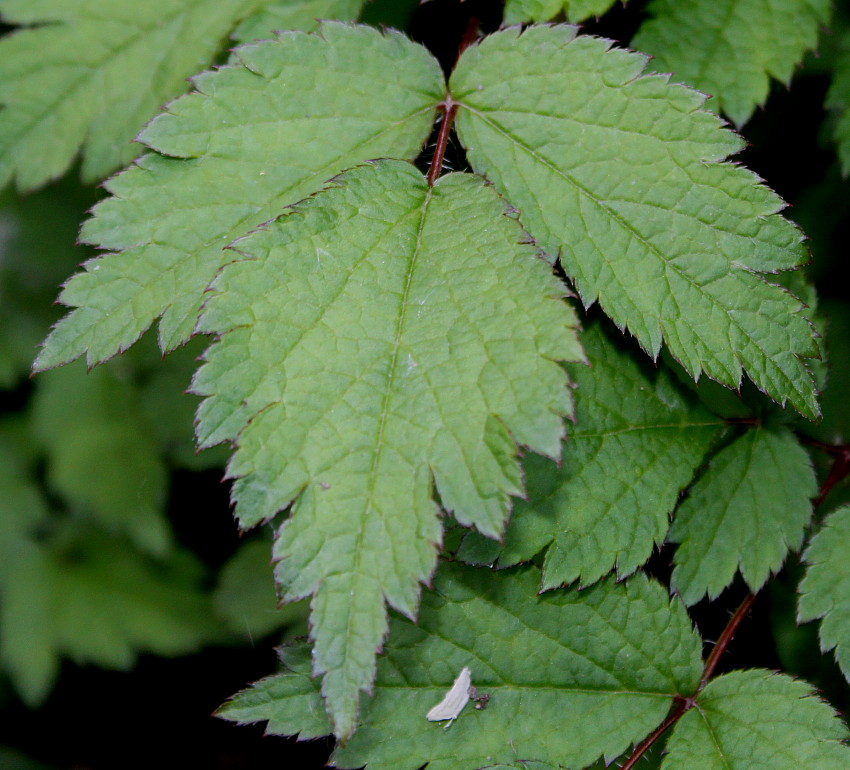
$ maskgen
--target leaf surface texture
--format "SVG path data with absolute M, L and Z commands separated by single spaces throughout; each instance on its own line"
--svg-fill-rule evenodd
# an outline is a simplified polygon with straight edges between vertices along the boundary
M 353 730 L 359 691 L 371 687 L 375 653 L 386 632 L 384 602 L 412 617 L 420 586 L 434 568 L 442 531 L 430 490 L 432 477 L 442 504 L 460 522 L 494 538 L 501 533 L 512 496 L 523 492 L 516 443 L 557 458 L 563 431 L 560 416 L 572 411 L 565 373 L 554 361 L 581 359 L 573 313 L 561 300 L 564 289 L 533 246 L 521 243 L 524 235 L 491 188 L 472 175 L 450 174 L 431 188 L 410 164 L 386 160 L 347 172 L 330 188 L 237 245 L 249 259 L 226 268 L 201 319 L 201 330 L 226 334 L 211 349 L 193 384 L 196 392 L 209 396 L 198 413 L 201 444 L 237 439 L 238 448 L 230 464 L 236 512 L 243 526 L 252 526 L 296 502 L 276 541 L 277 575 L 288 600 L 312 595 L 315 673 L 325 673 L 323 688 L 339 737 Z
M 278 0 L 278 2 L 267 2 L 266 6 L 240 23 L 232 33 L 232 37 L 239 42 L 247 42 L 261 38 L 270 38 L 276 31 L 293 30 L 312 31 L 317 28 L 319 20 L 328 20 L 353 21 L 357 19 L 364 4 L 364 0 Z
M 531 22 L 543 22 L 548 21 L 564 11 L 571 22 L 580 22 L 592 16 L 600 16 L 609 10 L 616 0 L 506 0 L 504 14 L 504 25 L 510 25 Z
M 772 77 L 787 85 L 805 53 L 817 45 L 819 27 L 829 21 L 831 3 L 827 0 L 695 0 L 685 3 L 674 0 L 654 0 L 649 7 L 650 19 L 643 24 L 632 43 L 633 47 L 653 55 L 652 67 L 657 71 L 672 72 L 674 76 L 714 97 L 714 103 L 738 125 L 745 123 L 757 107 L 766 102 Z
M 805 577 L 800 585 L 798 619 L 802 622 L 821 619 L 819 635 L 822 652 L 835 649 L 835 656 L 846 678 L 850 679 L 850 577 L 847 566 L 850 555 L 850 506 L 844 506 L 830 515 L 825 521 L 823 527 L 812 540 L 804 555 L 804 560 L 809 566 Z
M 696 706 L 687 712 L 677 724 L 667 743 L 667 754 L 661 770 L 778 770 L 799 770 L 804 767 L 822 770 L 843 770 L 850 765 L 850 748 L 839 741 L 848 738 L 848 731 L 830 707 L 816 696 L 809 685 L 786 676 L 756 669 L 747 671 L 736 671 L 712 680 L 698 697 Z
M 731 583 L 738 569 L 753 592 L 759 590 L 772 573 L 779 569 L 789 551 L 800 547 L 812 514 L 811 500 L 817 493 L 817 482 L 808 455 L 788 428 L 765 428 L 751 429 L 713 457 L 706 471 L 697 481 L 676 513 L 669 538 L 679 544 L 674 560 L 676 565 L 672 578 L 672 587 L 679 592 L 687 605 L 692 605 L 706 595 L 712 599 Z
M 0 40 L 0 188 L 14 176 L 20 189 L 29 190 L 63 174 L 80 151 L 83 155 L 82 174 L 87 181 L 101 178 L 138 155 L 141 147 L 131 142 L 141 128 L 165 102 L 185 92 L 188 78 L 210 64 L 236 22 L 264 5 L 270 0 L 150 0 L 140 4 L 132 0 L 82 0 L 70 3 L 59 0 L 0 0 L 0 11 L 5 21 L 26 26 Z
M 517 502 L 496 565 L 507 566 L 529 560 L 547 545 L 541 588 L 545 589 L 579 580 L 584 586 L 597 580 L 616 566 L 618 576 L 628 575 L 648 559 L 654 546 L 663 542 L 680 491 L 687 486 L 722 422 L 703 408 L 688 401 L 664 370 L 651 372 L 612 344 L 597 323 L 581 335 L 590 366 L 570 366 L 570 374 L 576 385 L 576 416 L 559 467 L 539 456 L 528 456 L 524 462 L 528 499 Z M 474 547 L 465 543 L 460 555 Z
M 440 568 L 433 592 L 425 593 L 417 625 L 395 616 L 386 652 L 380 659 L 374 697 L 364 704 L 363 723 L 349 743 L 333 755 L 334 767 L 374 770 L 415 770 L 427 762 L 429 770 L 473 770 L 494 765 L 523 766 L 526 759 L 558 767 L 585 767 L 603 754 L 611 760 L 650 731 L 666 714 L 673 694 L 693 690 L 700 675 L 700 642 L 678 600 L 671 603 L 663 588 L 640 575 L 622 585 L 609 580 L 583 591 L 560 591 L 534 596 L 541 577 L 535 567 L 501 572 L 455 566 Z M 329 724 L 322 713 L 316 683 L 310 680 L 308 649 L 292 648 L 283 653 L 289 672 L 260 681 L 222 708 L 221 716 L 241 723 L 268 720 L 268 732 L 309 738 L 329 733 Z M 440 700 L 463 667 L 470 667 L 473 687 L 491 696 L 486 708 L 477 711 L 470 702 L 448 730 L 426 719 L 427 711 Z
M 747 169 L 721 161 L 741 147 L 741 139 L 723 129 L 715 116 L 701 109 L 703 96 L 683 86 L 669 84 L 665 77 L 641 75 L 646 60 L 640 55 L 610 48 L 610 41 L 575 34 L 574 28 L 562 26 L 504 30 L 465 51 L 450 81 L 452 97 L 460 103 L 456 127 L 474 170 L 486 176 L 521 213 L 521 222 L 547 253 L 559 259 L 587 306 L 596 300 L 619 327 L 627 327 L 654 358 L 664 342 L 693 378 L 702 372 L 728 386 L 739 387 L 743 369 L 769 397 L 811 416 L 817 413 L 814 385 L 803 358 L 817 354 L 812 331 L 798 300 L 757 274 L 791 268 L 806 260 L 798 229 L 777 214 L 784 204 Z
M 82 240 L 115 252 L 85 263 L 85 269 L 67 284 L 60 298 L 64 304 L 77 308 L 54 329 L 35 365 L 45 369 L 85 354 L 90 365 L 128 347 L 160 315 L 160 346 L 166 351 L 187 340 L 194 328 L 204 292 L 220 267 L 234 258 L 224 247 L 319 188 L 341 170 L 373 157 L 415 157 L 430 130 L 434 109 L 445 88 L 439 66 L 426 50 L 395 32 L 383 35 L 373 29 L 327 22 L 318 36 L 291 32 L 279 39 L 245 46 L 236 51 L 239 62 L 194 79 L 198 91 L 175 102 L 142 133 L 142 140 L 155 150 L 106 184 L 113 197 L 99 204 L 82 231 Z

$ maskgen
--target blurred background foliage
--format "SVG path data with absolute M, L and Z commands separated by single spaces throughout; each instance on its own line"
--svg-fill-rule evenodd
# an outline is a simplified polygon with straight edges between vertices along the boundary
M 29 379 L 29 369 L 38 344 L 62 311 L 54 303 L 58 286 L 92 253 L 75 243 L 79 225 L 103 192 L 77 184 L 76 171 L 33 196 L 0 191 L 0 710 L 0 769 L 149 767 L 272 768 L 297 758 L 300 768 L 322 767 L 331 747 L 326 741 L 297 746 L 282 739 L 258 740 L 262 730 L 228 726 L 209 716 L 230 694 L 275 669 L 274 643 L 307 632 L 303 603 L 277 609 L 270 568 L 270 532 L 240 537 L 231 516 L 222 470 L 228 451 L 221 447 L 196 454 L 192 441 L 192 421 L 197 399 L 186 392 L 203 338 L 162 359 L 150 334 L 124 355 L 88 373 L 79 363 Z M 839 110 L 850 108 L 850 88 L 829 90 L 831 67 L 850 50 L 850 28 L 843 8 L 789 88 L 775 84 L 769 101 L 741 131 L 751 145 L 739 156 L 790 203 L 790 215 L 809 235 L 813 261 L 807 273 L 817 287 L 827 356 L 824 420 L 804 429 L 813 440 L 841 444 L 850 438 L 850 299 L 845 266 L 850 238 L 850 182 L 842 176 L 832 136 Z M 846 683 L 829 657 L 818 654 L 815 624 L 798 627 L 794 618 L 799 559 L 792 559 L 761 597 L 724 665 L 777 667 L 812 681 L 846 716 L 850 705 Z M 460 0 L 379 0 L 366 6 L 365 21 L 405 29 L 447 58 L 455 49 L 474 0 L 461 9 Z M 634 0 L 584 28 L 626 44 L 645 16 L 645 2 Z M 716 602 L 695 607 L 695 618 L 706 639 L 719 632 L 744 591 L 739 585 Z M 833 488 L 820 513 L 850 500 L 850 486 L 845 481 Z M 831 458 L 814 447 L 811 455 L 823 479 Z M 449 162 L 463 169 L 463 156 L 455 146 Z M 478 2 L 483 16 L 493 16 L 493 2 Z M 666 548 L 655 561 L 670 568 Z

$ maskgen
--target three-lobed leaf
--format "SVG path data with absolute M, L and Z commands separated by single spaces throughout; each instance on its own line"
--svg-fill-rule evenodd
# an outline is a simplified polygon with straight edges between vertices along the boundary
M 499 567 L 529 560 L 547 545 L 541 588 L 546 589 L 578 580 L 584 585 L 594 582 L 616 567 L 619 576 L 629 575 L 649 558 L 654 547 L 664 540 L 680 491 L 688 485 L 722 423 L 704 408 L 686 399 L 664 370 L 651 372 L 610 340 L 597 323 L 583 332 L 582 339 L 590 366 L 571 366 L 569 370 L 576 385 L 576 415 L 559 465 L 533 455 L 524 459 L 527 499 L 518 502 L 501 545 L 490 542 Z M 487 556 L 480 536 L 469 535 L 458 557 L 478 561 Z
M 788 428 L 766 426 L 749 430 L 715 455 L 676 513 L 668 539 L 678 544 L 671 584 L 689 606 L 707 595 L 712 599 L 731 583 L 738 569 L 751 590 L 758 591 L 771 574 L 780 568 L 789 551 L 800 547 L 812 514 L 812 499 L 817 493 L 817 481 L 808 455 Z
M 393 31 L 384 35 L 371 28 L 325 23 L 319 36 L 288 32 L 279 39 L 241 47 L 230 66 L 194 78 L 197 92 L 176 101 L 144 130 L 140 139 L 154 150 L 105 185 L 114 196 L 100 203 L 82 230 L 82 240 L 113 252 L 91 261 L 65 287 L 59 300 L 75 309 L 54 328 L 36 362 L 36 368 L 47 368 L 84 355 L 91 365 L 129 347 L 160 315 L 160 346 L 167 351 L 186 341 L 194 329 L 205 290 L 220 268 L 233 258 L 224 248 L 321 186 L 343 169 L 377 156 L 414 157 L 427 136 L 445 84 L 439 66 L 426 50 Z
M 573 27 L 510 29 L 490 36 L 464 52 L 450 80 L 452 99 L 460 104 L 456 124 L 474 170 L 486 176 L 520 212 L 523 225 L 553 259 L 558 256 L 586 306 L 596 301 L 619 326 L 630 329 L 650 355 L 657 356 L 663 341 L 693 378 L 701 373 L 737 389 L 744 370 L 760 389 L 782 404 L 787 401 L 808 417 L 818 414 L 814 384 L 803 358 L 817 355 L 812 329 L 795 297 L 758 275 L 793 268 L 807 259 L 798 229 L 778 215 L 784 204 L 750 172 L 722 159 L 741 148 L 741 139 L 722 129 L 719 118 L 702 109 L 703 96 L 660 75 L 643 75 L 645 57 L 610 47 L 610 41 L 575 34 Z
M 654 56 L 653 70 L 673 73 L 674 77 L 702 90 L 714 98 L 713 103 L 738 125 L 745 123 L 756 108 L 764 104 L 768 95 L 771 77 L 787 84 L 806 53 L 817 45 L 819 27 L 829 22 L 831 7 L 829 0 L 695 0 L 685 3 L 674 0 L 654 0 L 648 7 L 651 18 L 642 25 L 631 45 Z
M 639 575 L 620 585 L 610 579 L 583 591 L 557 591 L 535 597 L 541 574 L 534 568 L 500 571 L 444 565 L 436 577 L 434 590 L 424 594 L 418 623 L 394 616 L 386 653 L 380 658 L 374 697 L 364 703 L 361 727 L 346 746 L 338 748 L 332 760 L 335 767 L 374 770 L 416 770 L 427 762 L 429 770 L 471 770 L 532 760 L 557 767 L 585 767 L 599 757 L 614 758 L 646 734 L 664 718 L 674 695 L 694 690 L 701 671 L 700 644 L 681 605 L 660 586 Z M 329 733 L 330 726 L 321 709 L 317 683 L 310 679 L 309 651 L 304 648 L 284 649 L 284 661 L 291 671 L 260 681 L 225 705 L 219 714 L 237 722 L 269 721 L 267 732 L 311 738 Z M 426 714 L 445 694 L 462 668 L 469 666 L 476 691 L 490 696 L 485 709 L 477 710 L 471 701 L 448 729 L 427 720 Z
M 809 565 L 806 575 L 800 584 L 798 619 L 802 622 L 821 619 L 819 634 L 821 647 L 824 652 L 834 649 L 836 658 L 846 678 L 850 679 L 850 577 L 846 568 L 850 557 L 850 506 L 844 506 L 831 514 L 824 522 L 823 527 L 814 537 L 804 554 L 804 561 Z
M 808 684 L 772 672 L 756 669 L 726 674 L 711 681 L 699 695 L 694 706 L 678 722 L 667 743 L 667 752 L 661 770 L 761 770 L 768 767 L 772 770 L 799 770 L 804 767 L 822 770 L 843 770 L 850 765 L 850 747 L 842 743 L 850 733 L 830 707 L 818 698 Z
M 344 173 L 331 187 L 236 245 L 250 259 L 230 265 L 216 281 L 198 328 L 222 334 L 194 381 L 195 392 L 209 396 L 198 413 L 201 444 L 236 439 L 238 447 L 229 466 L 237 514 L 243 526 L 251 526 L 295 503 L 276 540 L 277 574 L 287 600 L 312 595 L 315 673 L 324 674 L 323 687 L 337 735 L 347 738 L 354 728 L 359 692 L 370 687 L 374 673 L 374 655 L 386 633 L 384 602 L 413 617 L 420 585 L 432 573 L 441 537 L 431 478 L 444 508 L 462 523 L 493 537 L 502 532 L 511 496 L 523 492 L 516 443 L 557 458 L 563 429 L 560 416 L 572 411 L 565 373 L 554 361 L 580 359 L 574 314 L 560 299 L 564 290 L 490 187 L 472 175 L 446 175 L 431 188 L 415 167 L 399 161 L 382 161 Z

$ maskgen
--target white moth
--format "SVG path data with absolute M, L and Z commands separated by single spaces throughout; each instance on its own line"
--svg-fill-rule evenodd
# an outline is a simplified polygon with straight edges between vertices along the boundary
M 470 699 L 471 673 L 469 667 L 464 667 L 441 702 L 432 708 L 427 714 L 427 719 L 431 721 L 449 721 L 445 727 L 449 727 L 458 716 Z

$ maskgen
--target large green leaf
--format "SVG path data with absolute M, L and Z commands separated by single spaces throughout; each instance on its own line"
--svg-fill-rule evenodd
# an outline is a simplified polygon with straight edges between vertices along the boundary
M 680 544 L 676 552 L 672 586 L 689 606 L 707 595 L 713 600 L 732 580 L 738 568 L 751 589 L 757 592 L 772 573 L 780 568 L 788 552 L 799 548 L 812 514 L 811 500 L 817 493 L 817 482 L 808 455 L 788 428 L 763 427 L 750 430 L 716 455 L 677 512 L 670 533 L 670 540 Z
M 333 755 L 334 767 L 374 770 L 415 770 L 428 762 L 428 770 L 470 770 L 531 760 L 560 767 L 583 768 L 602 755 L 611 760 L 649 732 L 667 713 L 674 695 L 693 691 L 701 673 L 700 644 L 680 603 L 670 600 L 663 588 L 640 575 L 621 585 L 609 580 L 583 591 L 557 591 L 535 597 L 541 574 L 534 568 L 499 572 L 455 566 L 440 569 L 433 590 L 424 595 L 418 624 L 396 616 L 385 654 L 380 659 L 374 697 L 364 704 L 361 725 L 350 742 Z M 262 681 L 236 697 L 219 712 L 226 718 L 243 723 L 267 720 L 269 733 L 298 734 L 303 739 L 326 734 L 331 728 L 322 710 L 316 682 L 310 679 L 309 651 L 303 647 L 284 650 L 284 661 L 291 671 Z M 476 691 L 490 696 L 486 709 L 476 710 L 470 702 L 449 729 L 425 718 L 429 710 L 441 700 L 461 669 L 469 666 Z
M 90 365 L 130 346 L 159 315 L 161 347 L 170 350 L 192 334 L 204 291 L 221 266 L 234 258 L 224 247 L 280 213 L 288 205 L 312 193 L 344 168 L 373 157 L 414 157 L 430 131 L 434 110 L 445 89 L 439 65 L 425 50 L 394 31 L 383 35 L 372 28 L 326 23 L 318 36 L 290 32 L 280 39 L 242 47 L 235 52 L 240 62 L 194 79 L 198 92 L 176 101 L 142 133 L 141 140 L 159 152 L 144 155 L 135 166 L 106 183 L 114 197 L 100 203 L 82 231 L 83 240 L 116 252 L 89 262 L 65 287 L 60 301 L 77 308 L 54 329 L 35 365 L 45 369 L 85 354 Z
M 6 22 L 27 26 L 0 41 L 0 157 L 0 188 L 14 176 L 20 189 L 29 190 L 63 174 L 82 148 L 84 179 L 98 179 L 131 160 L 142 149 L 130 141 L 165 102 L 185 92 L 188 78 L 209 65 L 235 23 L 272 0 L 101 0 L 0 0 L 0 12 Z
M 582 340 L 591 366 L 570 366 L 570 372 L 577 385 L 575 427 L 570 429 L 561 465 L 531 455 L 524 461 L 528 498 L 518 502 L 505 535 L 496 565 L 505 566 L 530 559 L 548 544 L 544 566 L 542 589 L 578 580 L 587 585 L 616 567 L 619 576 L 628 575 L 648 559 L 654 546 L 663 542 L 680 491 L 689 483 L 722 422 L 706 410 L 686 399 L 664 370 L 649 372 L 608 340 L 597 324 L 583 333 Z M 460 558 L 474 554 L 471 534 L 460 551 Z
M 193 384 L 197 393 L 209 396 L 198 413 L 201 444 L 237 439 L 238 449 L 228 467 L 241 525 L 252 526 L 294 503 L 291 518 L 281 528 L 276 546 L 277 574 L 288 601 L 313 594 L 314 672 L 325 673 L 323 688 L 338 736 L 347 737 L 354 727 L 360 690 L 369 689 L 374 675 L 374 655 L 386 633 L 384 601 L 409 616 L 415 615 L 420 583 L 431 575 L 441 537 L 438 511 L 431 494 L 432 477 L 442 505 L 460 521 L 492 537 L 500 535 L 509 507 L 509 496 L 523 492 L 516 443 L 558 458 L 563 430 L 560 417 L 572 410 L 564 372 L 554 361 L 580 359 L 573 313 L 560 299 L 564 290 L 490 187 L 471 175 L 451 174 L 430 188 L 415 167 L 400 161 L 382 161 L 343 174 L 336 184 L 237 245 L 250 260 L 231 264 L 216 282 L 200 323 L 201 330 L 225 335 L 211 349 Z
M 365 0 L 273 0 L 267 0 L 266 7 L 244 20 L 234 31 L 232 35 L 237 41 L 243 42 L 270 37 L 275 31 L 292 30 L 311 31 L 318 27 L 317 20 L 327 20 L 354 21 L 359 15 Z
M 619 326 L 628 328 L 654 358 L 663 342 L 694 378 L 703 373 L 729 386 L 739 387 L 743 370 L 770 397 L 809 416 L 818 414 L 813 380 L 802 358 L 816 354 L 813 332 L 798 300 L 757 274 L 792 268 L 807 258 L 797 229 L 777 214 L 784 204 L 747 169 L 721 160 L 741 147 L 741 139 L 721 128 L 719 118 L 702 109 L 703 96 L 660 76 L 642 76 L 645 57 L 621 50 L 610 50 L 610 41 L 575 34 L 574 28 L 562 26 L 504 30 L 465 51 L 450 81 L 452 98 L 460 103 L 456 126 L 474 169 L 483 174 L 519 209 L 522 223 L 552 257 L 558 256 L 586 305 L 596 301 Z
M 836 658 L 845 676 L 850 680 L 850 577 L 847 566 L 850 561 L 850 506 L 844 506 L 830 515 L 825 521 L 823 528 L 812 540 L 803 557 L 809 566 L 806 575 L 800 584 L 798 619 L 802 622 L 821 619 L 820 636 L 821 649 L 825 652 L 834 648 Z
M 788 85 L 794 70 L 807 52 L 817 45 L 819 26 L 826 24 L 830 18 L 831 0 L 694 0 L 684 3 L 679 0 L 654 0 L 649 7 L 651 18 L 645 22 L 632 42 L 633 46 L 654 56 L 653 70 L 673 73 L 674 77 L 702 90 L 715 98 L 712 102 L 739 125 L 747 121 L 756 107 L 764 104 L 768 95 L 771 76 Z
M 698 697 L 695 707 L 689 710 L 677 724 L 667 743 L 667 755 L 662 765 L 663 770 L 798 770 L 806 767 L 821 770 L 846 770 L 850 765 L 850 747 L 839 742 L 850 734 L 829 706 L 817 698 L 809 684 L 763 670 L 734 671 L 712 680 Z
M 592 16 L 600 16 L 609 10 L 617 0 L 506 0 L 504 14 L 504 24 L 509 25 L 530 22 L 544 22 L 554 18 L 563 10 L 566 14 L 568 19 L 573 22 L 580 22 Z

